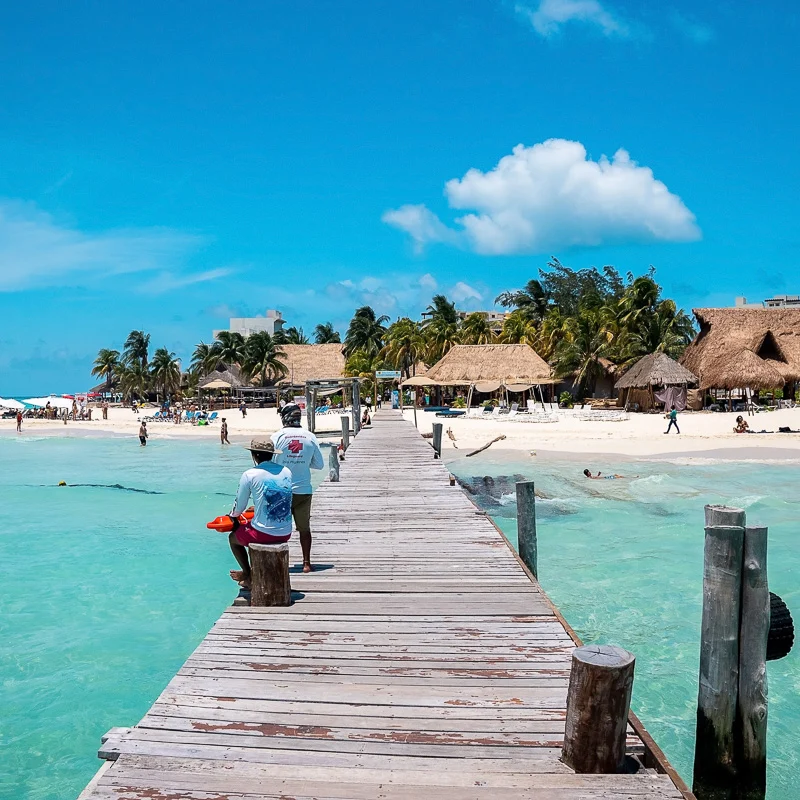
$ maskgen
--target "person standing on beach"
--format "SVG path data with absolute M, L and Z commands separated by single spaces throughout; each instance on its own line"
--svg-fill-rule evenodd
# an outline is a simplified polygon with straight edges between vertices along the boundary
M 246 401 L 242 400 L 242 401 L 239 407 L 243 419 L 246 418 L 247 414 L 247 408 Z
M 247 549 L 250 543 L 276 544 L 288 541 L 292 532 L 291 522 L 292 506 L 292 475 L 288 469 L 276 463 L 276 457 L 282 454 L 274 446 L 273 441 L 253 439 L 249 447 L 255 466 L 245 471 L 241 477 L 235 503 L 229 516 L 233 523 L 233 530 L 229 535 L 229 543 L 234 556 L 241 569 L 230 571 L 231 578 L 239 583 L 243 588 L 250 589 L 251 571 Z M 238 519 L 247 507 L 252 496 L 255 514 L 249 523 L 240 524 Z
M 146 422 L 142 421 L 140 425 L 139 431 L 139 435 L 140 445 L 145 448 L 149 435 L 146 426 Z
M 16 432 L 21 434 L 22 430 L 22 424 L 23 416 L 21 410 L 18 410 L 16 414 Z
M 221 424 L 220 433 L 221 444 L 230 444 L 228 437 L 228 428 L 226 418 L 223 417 L 221 420 Z
M 673 426 L 675 427 L 676 433 L 681 434 L 677 422 L 677 412 L 676 407 L 672 404 L 670 412 L 666 416 L 669 420 L 668 429 L 663 433 L 668 434 Z
M 272 441 L 276 449 L 281 451 L 281 455 L 277 457 L 276 461 L 291 470 L 293 494 L 292 501 L 292 513 L 296 527 L 299 533 L 303 559 L 303 573 L 312 572 L 311 553 L 312 538 L 310 521 L 313 490 L 310 469 L 323 469 L 324 461 L 316 436 L 301 427 L 302 411 L 298 405 L 290 403 L 280 410 L 283 428 L 272 436 Z

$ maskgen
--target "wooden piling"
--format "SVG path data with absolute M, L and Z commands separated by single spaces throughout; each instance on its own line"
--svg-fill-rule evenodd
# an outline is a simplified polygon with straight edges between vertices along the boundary
M 442 439 L 443 423 L 433 423 L 433 437 L 432 441 L 435 454 L 435 458 L 441 458 L 442 446 Z
M 561 759 L 578 773 L 620 773 L 625 769 L 626 733 L 634 675 L 635 657 L 629 652 L 619 647 L 608 645 L 593 645 L 576 648 L 573 653 L 567 700 L 565 736 Z
M 516 483 L 518 551 L 522 560 L 534 576 L 538 578 L 538 549 L 536 523 L 535 496 L 534 481 Z
M 736 777 L 734 725 L 738 700 L 739 666 L 739 630 L 744 528 L 740 525 L 716 524 L 705 528 L 704 572 L 699 684 L 693 788 L 698 800 L 732 800 L 735 796 Z M 706 519 L 744 522 L 744 511 L 706 506 Z
M 736 733 L 737 799 L 742 800 L 764 800 L 766 793 L 767 703 L 766 653 L 770 622 L 770 600 L 767 577 L 767 544 L 768 532 L 766 527 L 747 526 L 744 533 L 743 565 L 741 587 L 741 615 L 739 638 L 738 704 L 736 718 Z
M 289 543 L 275 544 L 259 544 L 255 543 L 248 545 L 251 565 L 251 606 L 291 606 L 291 588 L 289 570 Z
M 348 447 L 350 442 L 350 435 L 349 418 L 343 415 L 341 418 L 342 440 L 343 448 L 343 453 L 346 453 Z
M 338 455 L 338 448 L 332 444 L 329 455 L 329 480 L 332 482 L 338 482 L 340 479 L 340 467 Z

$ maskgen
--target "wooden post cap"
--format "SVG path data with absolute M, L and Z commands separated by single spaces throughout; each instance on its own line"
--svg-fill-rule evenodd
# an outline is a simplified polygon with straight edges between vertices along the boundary
M 635 659 L 634 655 L 620 647 L 609 645 L 590 645 L 576 648 L 573 652 L 568 694 L 564 744 L 562 752 L 562 761 L 578 773 L 618 773 L 624 771 L 626 750 L 626 732 L 633 682 Z
M 721 505 L 709 504 L 704 507 L 705 517 L 705 527 L 727 526 L 742 527 L 745 525 L 746 513 L 744 509 Z

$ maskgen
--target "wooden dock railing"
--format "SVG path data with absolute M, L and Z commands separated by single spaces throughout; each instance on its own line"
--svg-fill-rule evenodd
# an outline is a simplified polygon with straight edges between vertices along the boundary
M 450 479 L 428 443 L 397 412 L 383 411 L 351 441 L 337 482 L 325 482 L 315 494 L 313 514 L 315 573 L 302 575 L 298 541 L 291 542 L 293 604 L 288 607 L 228 608 L 136 727 L 110 731 L 98 754 L 107 762 L 81 796 L 84 800 L 210 800 L 254 798 L 307 798 L 347 800 L 510 800 L 514 798 L 580 800 L 639 798 L 670 800 L 692 796 L 639 725 L 627 728 L 627 766 L 641 765 L 635 774 L 577 774 L 561 760 L 574 635 L 495 526 Z

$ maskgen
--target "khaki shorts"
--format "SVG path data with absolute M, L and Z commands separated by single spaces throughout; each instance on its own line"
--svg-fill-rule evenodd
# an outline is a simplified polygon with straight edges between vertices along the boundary
M 311 529 L 310 523 L 312 498 L 312 494 L 293 494 L 292 501 L 292 513 L 296 528 L 301 533 L 310 533 Z

